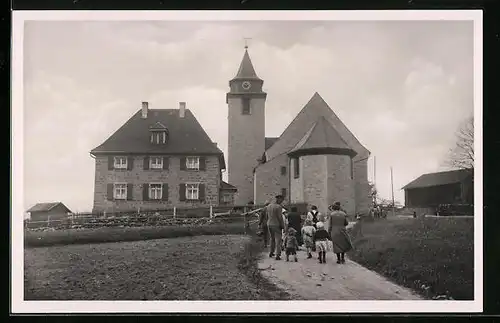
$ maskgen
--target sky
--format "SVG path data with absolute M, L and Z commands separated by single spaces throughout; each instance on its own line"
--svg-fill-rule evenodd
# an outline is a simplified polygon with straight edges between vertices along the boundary
M 24 210 L 39 202 L 61 201 L 76 213 L 92 210 L 95 163 L 89 152 L 104 141 L 148 101 L 151 108 L 178 108 L 178 102 L 185 101 L 213 141 L 227 154 L 227 106 L 225 100 L 229 80 L 235 76 L 244 52 L 244 38 L 249 37 L 249 53 L 258 76 L 264 80 L 264 89 L 268 94 L 266 106 L 266 137 L 278 136 L 317 91 L 371 154 L 369 165 L 369 181 L 374 179 L 374 155 L 376 159 L 376 186 L 382 197 L 391 198 L 390 168 L 392 167 L 395 199 L 404 204 L 403 186 L 424 173 L 445 170 L 444 163 L 448 150 L 453 146 L 455 132 L 460 123 L 473 113 L 473 23 L 468 21 L 249 21 L 242 22 L 150 21 L 117 22 L 92 21 L 30 21 L 25 23 L 24 46 Z

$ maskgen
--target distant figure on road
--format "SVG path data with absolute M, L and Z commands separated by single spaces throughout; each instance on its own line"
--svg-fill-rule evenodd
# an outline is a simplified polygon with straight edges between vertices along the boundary
M 270 251 L 269 256 L 272 257 L 276 256 L 276 261 L 281 259 L 282 230 L 284 230 L 285 226 L 282 213 L 283 209 L 282 204 L 283 200 L 283 196 L 278 195 L 273 203 L 269 204 L 266 208 L 267 220 L 267 225 L 269 229 L 270 237 Z
M 349 236 L 347 232 L 346 227 L 348 224 L 347 216 L 344 212 L 340 210 L 340 206 L 339 203 L 335 203 L 332 207 L 333 211 L 329 214 L 328 221 L 328 231 L 332 238 L 333 246 L 333 252 L 337 255 L 337 264 L 345 263 L 345 252 L 352 250 L 352 244 Z
M 296 232 L 296 237 L 298 244 L 299 247 L 303 244 L 302 241 L 302 236 L 301 232 L 302 220 L 300 215 L 298 212 L 297 207 L 293 206 L 292 205 L 291 210 L 291 211 L 288 215 L 288 228 L 294 228 Z
M 263 239 L 264 244 L 264 248 L 267 248 L 267 246 L 269 238 L 269 229 L 267 224 L 268 218 L 266 210 L 267 210 L 267 206 L 270 204 L 269 201 L 266 201 L 265 205 L 259 213 L 259 224 L 258 222 L 260 232 Z

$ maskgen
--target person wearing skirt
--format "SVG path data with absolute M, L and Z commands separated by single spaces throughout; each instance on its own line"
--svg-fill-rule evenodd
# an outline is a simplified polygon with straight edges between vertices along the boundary
M 333 250 L 337 257 L 337 264 L 345 264 L 345 253 L 349 251 L 353 248 L 351 240 L 345 226 L 348 226 L 347 215 L 341 210 L 340 203 L 336 202 L 332 207 L 332 211 L 328 217 L 328 232 L 332 238 Z
M 316 225 L 316 231 L 314 235 L 314 241 L 318 255 L 318 257 L 319 263 L 326 264 L 326 254 L 328 250 L 329 241 L 331 241 L 332 240 L 330 234 L 325 230 L 324 225 L 322 222 L 317 222 Z

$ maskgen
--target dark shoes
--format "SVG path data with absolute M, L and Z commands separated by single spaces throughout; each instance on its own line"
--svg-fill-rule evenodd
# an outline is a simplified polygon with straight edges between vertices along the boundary
M 312 254 L 309 253 L 307 257 L 307 259 L 308 259 L 312 258 Z
M 274 257 L 274 253 L 271 252 L 269 255 L 270 258 Z
M 275 260 L 281 260 L 281 257 L 280 256 L 276 256 Z

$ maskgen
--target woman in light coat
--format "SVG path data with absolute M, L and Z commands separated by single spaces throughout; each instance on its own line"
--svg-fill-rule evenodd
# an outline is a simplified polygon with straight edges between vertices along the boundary
M 329 208 L 333 211 L 329 213 L 327 221 L 327 230 L 330 234 L 332 238 L 333 246 L 333 251 L 337 257 L 337 263 L 341 264 L 345 263 L 345 253 L 349 251 L 353 248 L 351 241 L 346 229 L 348 222 L 346 213 L 341 210 L 340 203 L 337 202 Z

